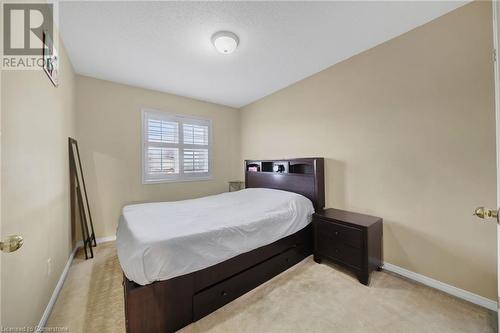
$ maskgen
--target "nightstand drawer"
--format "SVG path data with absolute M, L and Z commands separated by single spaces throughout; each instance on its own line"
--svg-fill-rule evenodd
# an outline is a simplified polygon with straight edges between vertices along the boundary
M 319 219 L 318 218 L 317 227 L 318 234 L 326 235 L 336 242 L 343 242 L 357 248 L 361 248 L 363 243 L 362 240 L 363 234 L 361 230 L 336 223 Z
M 329 257 L 333 259 L 339 260 L 346 264 L 347 264 L 356 268 L 362 268 L 362 249 L 353 247 L 345 243 L 337 241 L 336 239 L 328 235 L 322 234 L 317 234 L 317 248 L 318 252 L 325 256 Z

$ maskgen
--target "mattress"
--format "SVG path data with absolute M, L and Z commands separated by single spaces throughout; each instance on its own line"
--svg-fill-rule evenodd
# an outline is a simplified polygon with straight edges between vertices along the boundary
M 271 243 L 299 231 L 310 223 L 314 209 L 311 201 L 302 195 L 284 191 L 260 188 L 252 188 L 239 191 L 220 194 L 196 199 L 173 202 L 147 203 L 124 206 L 117 230 L 117 249 L 119 261 L 126 278 L 143 286 L 156 281 L 169 279 L 206 268 L 241 254 Z

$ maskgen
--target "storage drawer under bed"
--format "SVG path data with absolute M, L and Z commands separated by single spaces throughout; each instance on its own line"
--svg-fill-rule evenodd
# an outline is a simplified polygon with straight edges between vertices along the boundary
M 301 261 L 304 257 L 302 253 L 303 249 L 300 246 L 291 248 L 277 255 L 270 258 L 266 261 L 245 270 L 221 282 L 207 288 L 193 295 L 193 321 L 198 320 L 249 291 L 295 264 Z
M 277 241 L 202 270 L 167 280 L 160 281 L 144 286 L 139 285 L 124 277 L 126 328 L 128 333 L 172 333 L 214 311 L 296 264 L 312 254 L 312 226 L 308 225 L 300 231 Z

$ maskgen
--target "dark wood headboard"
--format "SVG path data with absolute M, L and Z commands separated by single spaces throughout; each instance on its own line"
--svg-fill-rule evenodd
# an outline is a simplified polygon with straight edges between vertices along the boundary
M 245 180 L 246 188 L 268 188 L 288 191 L 297 193 L 309 198 L 312 202 L 316 210 L 324 208 L 325 204 L 324 169 L 324 158 L 297 158 L 295 159 L 265 160 L 245 160 Z

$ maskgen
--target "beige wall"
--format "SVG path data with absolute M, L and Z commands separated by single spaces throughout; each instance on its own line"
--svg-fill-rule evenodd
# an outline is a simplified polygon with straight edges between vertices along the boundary
M 39 322 L 66 263 L 72 248 L 70 218 L 67 137 L 75 135 L 75 78 L 72 66 L 61 43 L 58 49 L 60 56 L 60 86 L 56 89 L 43 71 L 3 71 L 2 76 L 1 127 L 2 139 L 1 144 L 2 176 L 1 193 L 2 235 L 19 234 L 24 237 L 25 243 L 19 251 L 9 254 L 2 254 L 2 274 L 1 278 L 2 290 L 2 325 L 7 326 L 34 326 Z M 51 274 L 48 276 L 47 261 L 51 259 Z
M 89 196 L 97 237 L 114 235 L 121 210 L 125 204 L 137 202 L 178 200 L 219 193 L 227 191 L 229 181 L 239 174 L 239 169 L 243 168 L 238 159 L 239 153 L 239 111 L 231 108 L 164 93 L 157 92 L 81 76 L 77 76 L 77 131 Z M 141 109 L 145 107 L 182 114 L 197 115 L 212 119 L 213 123 L 213 180 L 142 185 L 141 158 Z
M 496 228 L 494 223 L 485 224 L 473 218 L 472 211 L 476 205 L 496 206 L 495 141 L 491 6 L 488 1 L 470 4 L 412 31 L 349 59 L 302 81 L 243 108 L 241 115 L 241 159 L 322 156 L 326 158 L 326 180 L 327 206 L 341 208 L 377 215 L 384 218 L 384 249 L 385 261 L 496 300 Z

